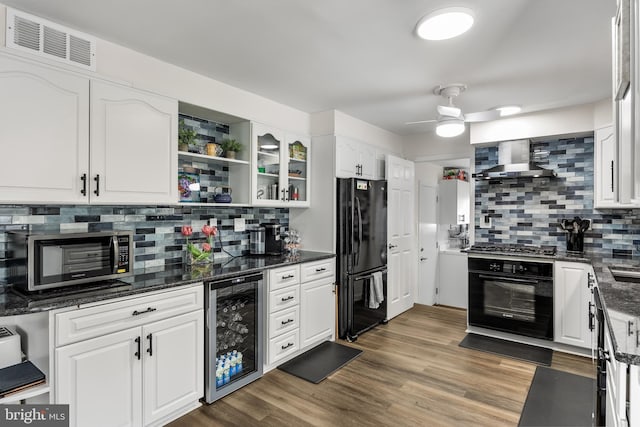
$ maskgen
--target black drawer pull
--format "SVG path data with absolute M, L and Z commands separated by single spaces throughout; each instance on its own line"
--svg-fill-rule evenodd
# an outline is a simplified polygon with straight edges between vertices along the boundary
M 281 349 L 284 350 L 290 347 L 294 346 L 294 343 L 289 343 L 285 346 L 281 346 Z
M 285 275 L 287 276 L 282 276 L 282 280 L 286 280 L 288 279 L 296 277 L 293 275 Z
M 289 319 L 285 321 L 281 321 L 282 326 L 283 325 L 286 325 L 292 322 L 294 322 L 294 319 Z
M 289 301 L 295 298 L 293 297 L 295 296 L 291 296 L 291 295 L 285 298 L 281 298 L 281 301 L 284 302 Z
M 322 267 L 323 268 L 319 268 L 314 271 L 318 272 L 322 272 L 327 270 L 326 268 Z
M 141 342 L 140 337 L 138 337 L 134 340 L 137 344 L 137 350 L 134 354 L 137 358 L 139 361 L 141 358 L 140 352 L 141 350 Z
M 149 307 L 145 310 L 140 312 L 136 310 L 132 313 L 132 316 L 137 316 L 146 313 L 152 312 L 158 310 L 155 308 Z

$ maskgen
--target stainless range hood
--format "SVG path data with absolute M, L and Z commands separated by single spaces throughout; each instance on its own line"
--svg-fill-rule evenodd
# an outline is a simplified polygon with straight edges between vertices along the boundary
M 498 149 L 499 159 L 499 165 L 490 168 L 472 175 L 476 180 L 484 180 L 528 177 L 529 178 L 554 177 L 558 175 L 553 171 L 543 168 L 530 160 L 530 140 L 516 140 L 501 142 Z

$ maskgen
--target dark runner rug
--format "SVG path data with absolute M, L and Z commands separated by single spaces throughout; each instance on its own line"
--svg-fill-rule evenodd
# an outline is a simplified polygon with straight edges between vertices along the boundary
M 509 357 L 520 360 L 527 361 L 541 365 L 550 366 L 552 358 L 552 350 L 545 348 L 488 337 L 475 334 L 467 334 L 464 339 L 460 342 L 459 346 L 472 349 Z
M 330 341 L 326 341 L 316 347 L 279 366 L 278 369 L 308 381 L 316 384 L 320 382 L 328 376 L 342 367 L 361 354 L 362 350 L 356 349 Z
M 528 393 L 518 426 L 524 427 L 535 426 L 593 426 L 592 416 L 594 407 L 595 380 L 585 377 L 544 367 L 538 366 Z

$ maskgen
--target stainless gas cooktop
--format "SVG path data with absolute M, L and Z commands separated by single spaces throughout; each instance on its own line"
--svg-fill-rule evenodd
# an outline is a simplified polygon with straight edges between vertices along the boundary
M 544 256 L 556 256 L 556 246 L 539 246 L 519 244 L 480 243 L 471 246 L 468 252 L 493 253 L 512 255 L 521 255 Z

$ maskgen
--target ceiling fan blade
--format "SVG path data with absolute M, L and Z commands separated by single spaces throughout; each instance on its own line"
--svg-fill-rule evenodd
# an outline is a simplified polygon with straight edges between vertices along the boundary
M 464 115 L 465 122 L 481 122 L 494 120 L 500 118 L 500 113 L 496 110 L 489 110 L 485 111 L 470 113 Z
M 438 121 L 435 119 L 430 119 L 432 120 L 423 120 L 419 121 L 405 122 L 405 125 L 410 125 L 416 124 L 429 123 Z
M 443 116 L 452 117 L 456 117 L 454 118 L 460 117 L 462 113 L 461 109 L 457 107 L 449 106 L 438 105 L 437 108 L 439 115 Z

